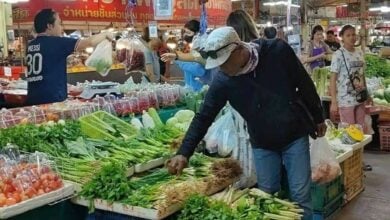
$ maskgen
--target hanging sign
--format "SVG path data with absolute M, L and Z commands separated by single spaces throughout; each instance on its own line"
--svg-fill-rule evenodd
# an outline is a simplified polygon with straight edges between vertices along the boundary
M 158 38 L 158 33 L 157 22 L 155 21 L 151 21 L 148 26 L 149 28 L 149 37 L 152 38 Z
M 117 22 L 126 22 L 126 6 L 129 0 L 30 0 L 27 2 L 22 2 L 12 5 L 13 23 L 33 22 L 35 16 L 42 8 L 51 8 L 58 12 L 63 21 L 94 21 Z M 159 20 L 164 20 L 164 23 L 176 23 L 174 24 L 184 23 L 191 19 L 199 18 L 201 13 L 201 7 L 198 1 L 190 0 L 136 0 L 137 4 L 133 11 L 135 17 L 135 21 L 148 23 L 148 21 Z M 208 20 L 211 25 L 225 25 L 227 17 L 231 11 L 231 0 L 208 0 L 206 6 L 208 13 Z
M 172 19 L 173 15 L 173 0 L 155 0 L 154 3 L 154 19 L 157 20 L 168 20 Z

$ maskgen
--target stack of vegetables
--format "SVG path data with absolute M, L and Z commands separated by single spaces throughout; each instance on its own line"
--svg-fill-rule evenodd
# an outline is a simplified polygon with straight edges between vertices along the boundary
M 387 61 L 386 59 L 378 57 L 379 56 L 367 54 L 365 57 L 366 65 L 365 76 L 369 78 L 374 77 L 381 77 L 385 78 L 385 85 L 390 84 L 390 78 L 389 80 L 390 74 L 390 65 Z
M 166 126 L 158 122 L 158 118 L 154 119 L 158 125 L 151 129 L 143 129 L 138 130 L 133 126 L 115 117 L 104 112 L 96 112 L 88 116 L 83 117 L 80 121 L 60 121 L 57 123 L 52 122 L 40 125 L 21 125 L 6 129 L 0 130 L 0 146 L 3 147 L 10 143 L 17 145 L 21 151 L 32 152 L 38 151 L 44 152 L 51 156 L 56 163 L 62 176 L 66 179 L 81 184 L 85 184 L 105 165 L 112 163 L 122 163 L 126 166 L 132 166 L 139 163 L 143 163 L 164 156 L 171 155 L 172 151 L 172 146 L 177 147 L 183 132 L 170 126 Z M 86 124 L 92 126 L 82 126 L 85 120 Z
M 59 175 L 50 167 L 50 163 L 48 163 L 39 159 L 39 162 L 26 162 L 29 160 L 21 160 L 18 154 L 17 156 L 12 151 L 12 158 L 5 154 L 0 154 L 0 207 L 8 207 L 29 199 L 54 191 L 62 187 L 63 183 Z M 37 160 L 41 155 L 35 154 L 30 156 L 30 161 Z
M 284 200 L 279 199 L 258 189 L 249 189 L 239 190 L 232 187 L 217 195 L 211 198 L 200 195 L 191 196 L 186 202 L 184 208 L 179 216 L 180 220 L 214 219 L 239 220 L 267 219 L 284 220 L 288 220 L 301 219 L 303 211 L 296 203 L 292 203 Z
M 127 178 L 124 167 L 118 164 L 113 164 L 103 167 L 102 171 L 90 182 L 87 183 L 79 195 L 92 201 L 94 199 L 103 199 L 112 202 L 119 202 L 125 204 L 147 208 L 154 208 L 158 210 L 163 210 L 174 204 L 183 202 L 191 195 L 196 193 L 204 195 L 208 195 L 209 189 L 219 185 L 225 181 L 230 180 L 238 177 L 242 171 L 237 161 L 229 159 L 215 159 L 199 154 L 195 154 L 191 159 L 189 168 L 184 169 L 183 174 L 179 176 L 171 176 L 165 168 L 157 169 L 139 177 Z
M 373 100 L 375 104 L 380 105 L 384 105 L 386 106 L 390 104 L 390 87 L 383 89 L 379 89 L 373 93 Z
M 324 96 L 328 95 L 328 90 L 329 82 L 328 78 L 330 74 L 330 72 L 328 68 L 316 68 L 313 72 L 312 77 L 314 82 L 316 86 L 317 92 L 319 95 L 320 96 Z

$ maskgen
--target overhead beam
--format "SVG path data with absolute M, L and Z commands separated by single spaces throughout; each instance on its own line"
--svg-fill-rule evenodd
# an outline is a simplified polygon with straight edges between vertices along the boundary
M 318 7 L 333 6 L 344 4 L 353 3 L 361 2 L 358 0 L 310 0 L 310 5 L 314 7 Z

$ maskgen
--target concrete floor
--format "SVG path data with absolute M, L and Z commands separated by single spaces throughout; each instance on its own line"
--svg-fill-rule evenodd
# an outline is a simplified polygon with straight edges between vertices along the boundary
M 365 163 L 372 166 L 373 170 L 369 172 L 365 172 L 365 190 L 358 196 L 349 203 L 344 206 L 333 218 L 335 220 L 390 220 L 390 154 L 373 152 L 365 153 L 364 156 Z

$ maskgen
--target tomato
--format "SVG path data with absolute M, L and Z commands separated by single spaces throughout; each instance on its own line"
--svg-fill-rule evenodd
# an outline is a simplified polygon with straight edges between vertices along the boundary
M 37 195 L 41 195 L 45 194 L 45 193 L 43 189 L 39 189 L 37 193 Z
M 13 198 L 7 198 L 6 202 L 6 206 L 10 206 L 16 204 L 17 203 L 15 199 Z
M 2 207 L 6 204 L 6 200 L 8 200 L 4 197 L 0 197 L 0 207 Z
M 52 189 L 48 187 L 47 186 L 44 190 L 45 193 L 48 193 L 52 191 Z
M 47 179 L 50 180 L 54 180 L 55 176 L 56 175 L 52 173 L 48 173 L 47 175 Z
M 49 188 L 53 189 L 51 190 L 56 190 L 58 187 L 58 185 L 56 181 L 50 181 L 49 184 Z
M 22 200 L 21 197 L 19 193 L 13 193 L 13 194 L 12 198 L 16 201 L 16 203 L 22 202 L 20 201 Z
M 40 176 L 40 180 L 43 181 L 47 179 L 48 175 L 48 174 L 45 173 Z
M 37 191 L 33 188 L 28 188 L 25 193 L 29 198 L 33 198 L 37 193 Z
M 9 192 L 14 192 L 15 191 L 14 187 L 10 184 L 5 184 L 3 190 L 4 194 L 11 193 Z
M 37 190 L 41 187 L 41 181 L 39 180 L 35 181 L 33 184 L 33 189 L 34 187 L 36 191 Z
M 4 197 L 5 198 L 6 197 L 4 193 L 0 193 L 0 198 Z
M 24 201 L 29 199 L 29 198 L 25 193 L 21 193 L 21 195 L 20 193 L 21 201 Z
M 49 185 L 49 181 L 47 180 L 43 180 L 41 186 L 43 188 L 47 188 Z

